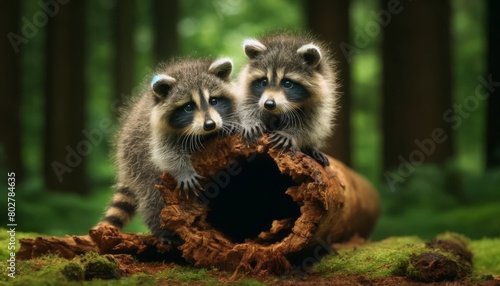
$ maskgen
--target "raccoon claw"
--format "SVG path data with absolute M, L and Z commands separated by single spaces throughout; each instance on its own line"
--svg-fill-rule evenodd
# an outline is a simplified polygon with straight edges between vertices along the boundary
M 227 133 L 228 135 L 232 135 L 240 133 L 240 128 L 238 126 L 232 125 L 227 128 Z
M 324 167 L 326 167 L 330 165 L 330 163 L 326 155 L 324 154 L 316 148 L 312 147 L 306 147 L 308 148 L 303 148 L 302 151 L 303 152 L 313 158 Z
M 253 144 L 257 143 L 259 139 L 263 134 L 264 132 L 264 128 L 260 125 L 253 125 L 255 126 L 247 127 L 243 128 L 242 132 L 242 136 L 244 140 L 247 144 Z
M 288 134 L 281 132 L 277 131 L 270 134 L 269 138 L 271 143 L 273 144 L 273 147 L 278 148 L 284 150 L 288 148 L 292 149 L 296 149 L 297 144 L 295 138 L 292 136 Z
M 178 187 L 185 193 L 187 199 L 188 198 L 189 200 L 189 192 L 191 191 L 197 196 L 199 196 L 199 192 L 205 191 L 204 190 L 199 183 L 198 179 L 204 178 L 203 177 L 197 174 L 196 174 L 179 181 Z

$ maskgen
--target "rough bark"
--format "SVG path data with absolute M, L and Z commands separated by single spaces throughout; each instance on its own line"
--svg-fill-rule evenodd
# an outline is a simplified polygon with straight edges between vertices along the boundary
M 489 90 L 490 94 L 488 101 L 487 118 L 486 123 L 487 125 L 486 164 L 488 168 L 496 168 L 500 167 L 500 111 L 500 100 L 498 83 L 493 86 L 494 90 Z M 497 16 L 500 11 L 500 2 L 492 0 L 488 0 L 487 3 L 488 18 L 487 22 L 488 44 L 488 77 L 492 75 L 492 81 L 496 82 L 500 82 L 500 56 L 499 52 L 500 48 L 500 36 L 498 32 L 498 28 L 500 25 L 500 18 Z
M 74 1 L 60 7 L 57 17 L 50 18 L 48 22 L 46 79 L 46 96 L 44 157 L 44 177 L 46 186 L 49 190 L 70 191 L 81 194 L 88 193 L 86 166 L 86 158 L 94 147 L 83 135 L 85 124 L 85 74 L 84 70 L 85 64 L 85 1 Z
M 176 188 L 176 182 L 166 173 L 162 176 L 164 183 L 157 186 L 163 193 L 168 205 L 162 212 L 161 217 L 163 226 L 174 230 L 184 242 L 177 248 L 159 243 L 153 236 L 122 233 L 108 225 L 102 225 L 90 231 L 90 236 L 101 254 L 131 254 L 143 261 L 149 261 L 182 256 L 186 261 L 198 267 L 215 267 L 229 271 L 264 274 L 279 274 L 292 273 L 294 266 L 318 260 L 321 256 L 332 252 L 332 243 L 346 241 L 354 237 L 367 238 L 373 229 L 379 213 L 379 202 L 377 193 L 367 181 L 337 160 L 330 158 L 330 167 L 322 168 L 316 161 L 300 152 L 271 149 L 265 136 L 256 146 L 247 146 L 236 136 L 211 140 L 204 150 L 193 157 L 193 163 L 199 174 L 203 176 L 204 192 L 190 198 Z M 22 252 L 28 254 L 22 258 L 38 255 L 36 244 L 30 240 L 22 240 Z M 43 252 L 57 253 L 57 243 L 53 242 L 54 248 L 43 247 Z
M 167 61 L 177 54 L 179 49 L 177 28 L 178 20 L 179 22 L 180 8 L 179 1 L 175 0 L 166 1 L 158 0 L 153 0 L 154 34 L 154 46 L 155 62 Z
M 0 141 L 0 154 L 4 158 L 0 159 L 0 168 L 8 172 L 16 172 L 16 181 L 20 182 L 23 177 L 23 170 L 21 150 L 21 117 L 20 113 L 21 103 L 21 79 L 20 72 L 21 58 L 19 53 L 24 47 L 24 43 L 17 38 L 22 36 L 20 29 L 21 5 L 20 1 L 5 2 L 0 17 L 0 31 L 4 38 L 0 46 L 0 54 L 2 58 L 0 69 L 0 85 L 2 88 L 2 95 L 0 98 L 0 112 L 1 116 L 0 125 L 0 134 L 2 134 Z
M 134 61 L 135 57 L 134 44 L 134 31 L 136 20 L 135 14 L 136 0 L 127 0 L 125 1 L 118 1 L 117 4 L 115 13 L 114 40 L 115 49 L 114 70 L 114 99 L 117 103 L 114 108 L 124 105 L 125 95 L 129 94 L 134 86 L 134 73 L 135 69 Z
M 340 108 L 336 118 L 334 135 L 328 139 L 329 144 L 324 151 L 347 165 L 351 165 L 351 136 L 350 127 L 351 121 L 350 117 L 351 113 L 350 70 L 349 59 L 345 56 L 340 48 L 341 44 L 350 42 L 349 27 L 349 0 L 337 0 L 333 1 L 321 0 L 306 1 L 308 25 L 314 34 L 319 35 L 325 42 L 329 44 L 332 51 L 337 56 L 338 78 L 340 96 L 339 103 Z
M 290 151 L 281 152 L 270 147 L 265 137 L 257 146 L 249 146 L 240 141 L 239 137 L 213 140 L 194 159 L 194 167 L 205 179 L 205 191 L 193 199 L 187 198 L 184 193 L 175 190 L 176 183 L 167 173 L 163 175 L 164 184 L 159 187 L 163 192 L 168 205 L 162 212 L 163 227 L 174 229 L 184 243 L 179 248 L 184 259 L 200 267 L 215 267 L 228 270 L 241 270 L 260 273 L 290 273 L 294 265 L 314 255 L 329 253 L 331 243 L 347 240 L 357 235 L 365 238 L 369 236 L 377 219 L 379 210 L 379 200 L 376 192 L 366 180 L 332 157 L 328 168 L 322 168 L 316 161 L 300 152 Z
M 441 1 L 424 0 L 426 1 L 405 1 L 398 9 L 399 13 L 392 16 L 390 22 L 383 30 L 382 56 L 383 68 L 383 125 L 384 169 L 395 168 L 406 160 L 418 164 L 425 162 L 442 163 L 454 154 L 452 126 L 443 119 L 443 115 L 451 106 L 451 49 L 450 20 L 451 10 L 449 0 Z M 381 7 L 387 7 L 391 1 L 381 0 Z M 436 132 L 443 135 L 437 136 Z
M 16 254 L 17 259 L 30 259 L 39 257 L 50 254 L 54 254 L 67 259 L 71 259 L 78 255 L 91 251 L 98 251 L 99 249 L 89 236 L 67 236 L 63 238 L 57 237 L 37 237 L 32 239 L 30 238 L 21 239 L 20 242 L 21 246 L 20 250 Z

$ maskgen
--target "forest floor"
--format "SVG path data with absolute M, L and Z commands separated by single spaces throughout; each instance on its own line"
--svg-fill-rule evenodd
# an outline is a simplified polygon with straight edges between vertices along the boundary
M 151 261 L 128 254 L 110 254 L 100 255 L 92 251 L 68 259 L 52 254 L 44 255 L 29 259 L 16 259 L 14 268 L 9 268 L 9 261 L 0 280 L 0 284 L 9 285 L 167 285 L 175 284 L 204 285 L 234 284 L 239 285 L 500 285 L 500 238 L 492 239 L 471 240 L 459 235 L 451 234 L 452 240 L 458 238 L 459 244 L 464 245 L 465 252 L 454 252 L 450 255 L 434 248 L 429 251 L 430 242 L 426 242 L 417 237 L 392 237 L 376 242 L 354 241 L 350 243 L 334 245 L 336 252 L 318 259 L 304 259 L 301 264 L 295 266 L 292 274 L 273 275 L 265 273 L 246 273 L 242 271 L 230 272 L 217 269 L 205 269 L 192 267 L 186 262 L 151 259 Z M 4 246 L 0 251 L 0 258 L 4 261 L 12 260 L 8 248 L 10 236 L 6 229 L 1 229 L 0 238 L 0 245 Z M 35 233 L 16 233 L 16 239 L 38 237 Z M 450 237 L 450 233 L 435 237 L 437 239 Z M 439 258 L 440 253 L 445 255 L 440 258 L 452 259 L 447 262 Z M 458 260 L 464 258 L 472 263 L 463 263 Z M 423 256 L 425 251 L 430 259 Z M 449 261 L 453 267 L 446 266 Z M 424 271 L 433 270 L 433 273 Z

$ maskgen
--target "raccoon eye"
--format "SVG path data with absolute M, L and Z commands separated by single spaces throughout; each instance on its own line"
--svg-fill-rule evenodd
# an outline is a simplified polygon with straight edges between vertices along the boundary
M 217 105 L 218 102 L 216 98 L 210 98 L 209 103 L 212 105 Z
M 282 84 L 283 87 L 289 89 L 293 87 L 293 82 L 289 80 L 285 80 Z
M 261 86 L 264 87 L 268 85 L 268 79 L 267 78 L 263 78 L 262 80 L 261 78 Z
M 192 103 L 189 103 L 184 106 L 184 111 L 188 113 L 191 113 L 194 109 L 194 107 Z

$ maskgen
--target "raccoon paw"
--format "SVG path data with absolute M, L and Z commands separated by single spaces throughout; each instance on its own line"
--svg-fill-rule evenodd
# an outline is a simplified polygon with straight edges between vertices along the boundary
M 239 129 L 241 129 L 237 124 L 228 124 L 228 126 L 225 126 L 223 129 L 223 134 L 227 136 L 234 135 L 234 134 L 238 134 L 242 131 Z
M 312 157 L 313 158 L 324 167 L 326 167 L 330 165 L 329 161 L 326 155 L 324 154 L 316 148 L 314 147 L 306 147 L 301 149 L 302 152 Z
M 269 137 L 270 141 L 273 145 L 273 147 L 278 148 L 284 150 L 288 148 L 293 149 L 297 149 L 297 143 L 295 137 L 285 132 L 281 131 L 275 131 L 271 133 Z
M 243 127 L 242 130 L 242 136 L 245 143 L 250 144 L 256 144 L 264 132 L 264 128 L 261 124 L 257 124 L 249 127 Z
M 182 179 L 178 180 L 178 186 L 185 194 L 188 199 L 189 197 L 189 192 L 191 191 L 197 196 L 199 195 L 199 191 L 204 191 L 204 190 L 201 186 L 198 180 L 202 178 L 204 178 L 203 177 L 195 173 L 194 174 L 186 176 L 185 175 Z
M 172 230 L 170 229 L 163 229 L 156 233 L 155 234 L 155 235 L 161 243 L 167 244 L 175 246 L 179 246 L 185 242 Z

